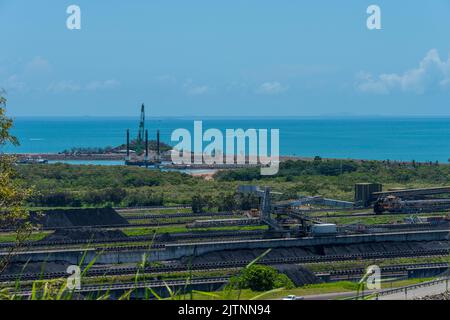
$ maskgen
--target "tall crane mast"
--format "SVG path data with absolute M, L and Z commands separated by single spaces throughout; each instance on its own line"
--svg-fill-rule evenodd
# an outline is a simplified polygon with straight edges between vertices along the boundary
M 138 135 L 137 140 L 138 144 L 140 144 L 143 142 L 145 133 L 145 108 L 143 103 L 141 107 L 141 112 L 140 119 Z

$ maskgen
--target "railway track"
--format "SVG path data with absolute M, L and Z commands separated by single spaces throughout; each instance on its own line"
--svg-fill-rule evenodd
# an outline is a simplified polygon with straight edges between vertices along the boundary
M 80 289 L 74 290 L 74 293 L 96 293 L 116 291 L 126 291 L 140 289 L 151 288 L 153 289 L 163 287 L 163 288 L 170 287 L 191 285 L 218 284 L 223 284 L 229 281 L 230 277 L 209 277 L 211 278 L 194 279 L 186 280 L 188 279 L 178 280 L 154 280 L 138 282 L 131 282 L 115 284 L 105 285 L 83 285 Z M 32 290 L 24 290 L 16 293 L 16 295 L 23 296 L 27 297 L 32 295 Z
M 154 227 L 158 227 L 174 225 L 183 225 L 188 223 L 184 220 L 174 220 L 172 221 L 160 221 L 141 223 L 116 224 L 106 225 L 99 225 L 81 226 L 59 227 L 41 227 L 36 230 L 43 231 L 69 230 L 90 229 L 118 229 L 135 228 Z M 4 232 L 5 233 L 10 232 L 14 232 L 17 230 L 13 228 L 0 228 L 0 232 Z M 139 219 L 128 219 L 131 220 L 141 220 Z
M 320 208 L 322 209 L 318 209 L 302 210 L 303 209 L 297 210 L 297 212 L 307 214 L 311 213 L 330 212 L 354 212 L 358 211 L 359 212 L 364 210 L 365 209 L 357 208 Z M 361 212 L 364 213 L 372 213 L 372 211 L 367 211 L 365 212 Z
M 371 212 L 373 211 L 369 211 L 367 212 L 348 214 L 341 214 L 319 215 L 312 215 L 311 218 L 345 218 L 362 217 L 360 218 L 367 217 L 375 217 L 392 216 L 409 215 L 413 214 L 410 212 L 388 213 L 382 214 L 378 214 Z M 431 212 L 427 215 L 430 216 L 442 216 L 446 214 L 447 213 L 435 213 Z M 302 213 L 306 215 L 310 212 L 308 211 L 303 211 Z
M 169 225 L 180 224 L 182 223 L 166 222 L 161 222 L 159 223 L 153 223 L 131 224 L 125 224 L 103 225 L 77 226 L 63 227 L 43 227 L 37 228 L 37 231 L 46 231 L 67 230 L 93 229 L 120 229 L 129 228 L 150 227 L 165 226 Z M 0 228 L 0 232 L 8 233 L 9 232 L 14 232 L 17 230 L 13 228 Z M 183 224 L 186 222 L 182 222 Z
M 443 256 L 449 254 L 450 249 L 434 249 L 430 250 L 412 250 L 385 252 L 379 252 L 316 256 L 310 256 L 275 258 L 264 258 L 257 262 L 266 265 L 287 264 L 301 264 L 325 262 L 334 262 L 363 259 L 392 258 L 406 257 Z M 251 259 L 243 260 L 210 262 L 206 263 L 184 264 L 174 264 L 162 266 L 147 267 L 141 270 L 141 273 L 165 273 L 181 271 L 210 270 L 237 268 L 244 267 L 253 260 Z M 67 277 L 67 272 L 53 272 L 49 273 L 25 273 L 21 275 L 13 274 L 0 274 L 0 282 L 7 282 L 14 281 L 19 277 L 21 281 L 27 281 L 43 279 L 54 279 Z M 139 269 L 136 267 L 109 267 L 94 269 L 87 270 L 86 276 L 91 277 L 109 276 L 130 275 L 135 275 Z M 352 269 L 354 273 L 365 271 L 361 268 L 356 269 Z M 333 275 L 339 275 L 340 270 L 334 271 Z M 427 265 L 436 265 L 434 264 L 415 264 L 420 266 Z
M 211 213 L 179 213 L 157 214 L 128 214 L 122 213 L 121 215 L 125 218 L 129 220 L 134 220 L 155 219 L 163 219 L 186 218 L 204 217 L 227 216 L 243 216 L 233 213 L 229 212 L 217 213 L 209 212 Z
M 160 245 L 161 235 L 156 235 L 155 237 L 151 236 L 138 236 L 114 239 L 98 239 L 94 240 L 88 239 L 61 241 L 33 241 L 25 242 L 23 246 L 25 248 L 37 248 L 77 245 L 85 245 L 90 247 L 94 247 L 99 244 L 129 243 L 138 242 L 146 242 L 153 243 L 156 245 Z M 195 239 L 208 239 L 212 238 L 216 239 L 221 238 L 244 238 L 253 237 L 257 238 L 263 234 L 264 230 L 246 230 L 238 232 L 232 231 L 219 231 L 207 232 L 189 233 L 171 234 L 168 241 L 166 237 L 162 240 L 165 242 L 174 242 L 182 240 Z M 0 243 L 0 252 L 16 245 L 12 242 Z M 126 246 L 120 246 L 120 248 L 124 248 Z M 129 246 L 135 248 L 137 246 Z M 143 247 L 148 248 L 148 245 Z
M 179 205 L 177 206 L 147 206 L 127 207 L 117 207 L 113 209 L 117 211 L 117 212 L 130 211 L 135 211 L 154 210 L 163 210 L 182 209 L 188 209 L 192 207 L 189 205 Z
M 169 222 L 163 222 L 141 223 L 120 224 L 106 225 L 99 225 L 81 226 L 59 227 L 41 227 L 36 230 L 43 231 L 69 230 L 90 229 L 120 229 L 133 228 L 156 227 L 186 224 L 186 221 L 171 221 Z M 0 232 L 15 232 L 17 229 L 9 228 L 0 228 Z
M 83 285 L 79 290 L 75 290 L 76 293 L 95 293 L 100 294 L 103 292 L 122 291 L 126 291 L 149 288 L 155 289 L 163 287 L 190 286 L 195 285 L 216 284 L 220 285 L 228 283 L 231 277 L 227 276 L 222 276 L 220 277 L 213 277 L 194 279 L 161 280 L 151 280 L 135 282 L 129 282 L 106 285 Z M 439 268 L 444 267 L 448 268 L 448 263 L 431 263 L 429 264 L 418 264 L 402 265 L 386 266 L 381 268 L 382 272 L 388 272 L 393 273 L 405 271 L 416 268 L 429 267 Z M 358 268 L 356 269 L 352 269 L 332 271 L 329 274 L 336 276 L 343 275 L 360 275 L 366 271 L 362 268 Z M 16 293 L 21 296 L 29 296 L 32 294 L 31 290 L 26 290 Z M 392 289 L 385 292 L 397 292 L 397 289 Z M 425 284 L 419 284 L 418 286 L 422 286 Z
M 448 268 L 450 264 L 446 263 L 422 263 L 420 264 L 405 264 L 388 266 L 384 266 L 380 267 L 382 272 L 393 272 L 406 271 L 410 269 L 427 268 Z M 348 275 L 360 275 L 366 272 L 366 268 L 355 268 L 353 269 L 334 270 L 325 272 L 317 272 L 316 275 L 322 274 L 321 275 L 325 274 L 333 276 Z

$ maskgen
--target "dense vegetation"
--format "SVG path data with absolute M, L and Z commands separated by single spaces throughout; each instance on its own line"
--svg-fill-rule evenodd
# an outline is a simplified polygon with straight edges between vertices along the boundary
M 416 182 L 445 183 L 449 181 L 450 177 L 450 165 L 440 165 L 436 163 L 401 162 L 383 161 L 365 161 L 343 160 L 323 160 L 319 158 L 313 161 L 292 160 L 281 162 L 279 172 L 276 177 L 282 177 L 289 181 L 299 178 L 310 176 L 344 177 L 349 178 L 356 179 L 360 182 L 375 182 L 412 183 Z M 216 176 L 219 180 L 226 181 L 232 181 L 236 180 L 243 181 L 262 180 L 273 179 L 269 176 L 261 176 L 257 168 L 229 171 L 221 171 Z
M 117 152 L 119 150 L 126 150 L 126 144 L 123 144 L 117 147 L 108 146 L 103 148 L 97 147 L 76 147 L 66 150 L 64 150 L 60 153 L 67 154 L 104 154 Z M 143 153 L 146 147 L 142 144 L 138 145 L 134 139 L 130 144 L 130 149 L 137 151 L 138 149 L 139 153 Z M 173 149 L 170 145 L 160 142 L 160 151 L 162 152 L 167 151 Z M 156 151 L 157 149 L 157 141 L 153 140 L 149 140 L 149 150 Z
M 271 187 L 276 191 L 283 192 L 275 198 L 279 200 L 296 198 L 301 195 L 319 195 L 346 200 L 353 200 L 354 184 L 360 182 L 380 182 L 387 188 L 394 187 L 418 187 L 450 184 L 450 166 L 433 163 L 403 163 L 388 161 L 323 160 L 319 158 L 313 161 L 288 161 L 281 163 L 280 170 L 276 176 L 261 176 L 258 169 L 246 169 L 221 171 L 216 174 L 214 180 L 210 181 L 177 172 L 163 172 L 141 168 L 120 166 L 79 166 L 63 164 L 39 165 L 22 165 L 18 167 L 21 182 L 28 186 L 34 185 L 38 192 L 28 201 L 31 206 L 140 206 L 180 204 L 192 205 L 194 211 L 199 212 L 211 209 L 227 210 L 238 209 L 250 209 L 257 206 L 257 199 L 247 195 L 236 194 L 236 187 L 241 184 L 252 184 Z
M 162 191 L 155 187 L 176 185 L 190 183 L 191 177 L 180 173 L 164 173 L 137 168 L 120 166 L 75 166 L 64 164 L 56 164 L 52 165 L 25 165 L 19 167 L 20 177 L 23 183 L 35 185 L 37 192 L 30 200 L 30 204 L 38 206 L 72 206 L 77 207 L 85 205 L 89 206 L 110 205 L 139 206 L 162 205 L 164 201 L 164 195 Z
M 28 213 L 24 208 L 24 202 L 29 196 L 32 190 L 22 187 L 15 178 L 16 174 L 14 166 L 14 159 L 10 156 L 3 155 L 1 152 L 2 147 L 7 143 L 18 145 L 18 140 L 9 133 L 13 123 L 5 114 L 6 99 L 0 95 L 0 228 L 11 228 L 15 229 L 14 240 L 17 246 L 11 248 L 6 251 L 6 255 L 0 256 L 0 273 L 3 271 L 16 249 L 22 245 L 22 243 L 30 233 L 30 225 L 24 221 L 28 218 Z
M 269 266 L 259 265 L 254 264 L 244 269 L 240 275 L 232 278 L 229 285 L 235 288 L 244 289 L 250 289 L 254 291 L 266 291 L 278 288 L 285 288 L 287 289 L 295 287 L 293 283 L 285 274 L 280 273 L 275 269 Z

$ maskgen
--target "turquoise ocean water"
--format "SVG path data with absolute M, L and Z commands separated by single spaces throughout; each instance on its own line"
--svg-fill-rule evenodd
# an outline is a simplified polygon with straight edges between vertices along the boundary
M 433 161 L 447 162 L 450 157 L 450 118 L 288 118 L 266 119 L 211 119 L 203 120 L 204 130 L 210 128 L 219 128 L 225 136 L 225 129 L 243 128 L 268 129 L 275 128 L 280 130 L 280 155 L 315 156 L 338 158 L 373 159 Z M 115 146 L 125 143 L 125 132 L 128 127 L 133 138 L 137 133 L 138 120 L 134 118 L 16 118 L 13 133 L 19 138 L 21 145 L 17 147 L 6 146 L 3 152 L 37 153 L 59 152 L 74 147 L 96 147 Z M 161 141 L 174 145 L 170 140 L 173 129 L 184 128 L 193 131 L 193 119 L 160 118 L 148 120 L 145 125 L 149 130 L 150 139 L 155 139 L 157 129 L 161 129 Z

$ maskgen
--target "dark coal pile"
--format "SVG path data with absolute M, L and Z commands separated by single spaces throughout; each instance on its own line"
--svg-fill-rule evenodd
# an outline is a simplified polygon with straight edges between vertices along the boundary
M 332 245 L 324 246 L 324 254 L 332 255 L 339 254 L 368 253 L 366 252 L 379 252 L 388 251 L 393 252 L 415 250 L 445 249 L 449 247 L 449 241 L 409 241 L 407 242 L 376 242 L 361 244 L 353 244 L 345 246 L 343 245 Z
M 200 255 L 192 258 L 188 257 L 181 259 L 187 261 L 192 259 L 192 263 L 203 263 L 223 261 L 228 261 L 251 260 L 255 259 L 264 253 L 268 249 L 239 249 L 235 250 L 225 250 L 212 252 Z M 264 259 L 271 259 L 287 257 L 297 257 L 302 256 L 317 255 L 322 254 L 316 248 L 312 247 L 294 247 L 290 248 L 275 248 L 264 257 Z
M 445 241 L 429 241 L 417 242 L 411 241 L 409 242 L 387 242 L 341 245 L 327 245 L 279 248 L 274 248 L 263 258 L 266 259 L 291 258 L 296 257 L 318 256 L 348 254 L 378 252 L 393 252 L 417 250 L 442 249 L 449 248 L 449 242 Z M 193 263 L 202 263 L 224 261 L 233 261 L 246 260 L 250 261 L 256 258 L 266 251 L 266 249 L 238 249 L 236 250 L 225 250 L 206 253 L 193 258 Z M 187 260 L 191 258 L 184 258 L 182 260 Z
M 125 225 L 129 222 L 119 214 L 112 208 L 81 208 L 79 209 L 61 209 L 49 210 L 42 213 L 36 212 L 31 212 L 30 214 L 32 222 L 46 227 L 52 227 L 56 228 L 69 227 L 96 226 L 104 226 Z
M 302 286 L 308 284 L 314 284 L 322 282 L 317 276 L 306 268 L 299 265 L 275 265 L 273 267 L 290 278 L 297 287 Z
M 157 235 L 156 238 L 158 241 L 163 242 L 168 242 L 173 241 L 173 239 L 169 233 L 162 233 L 164 234 Z

